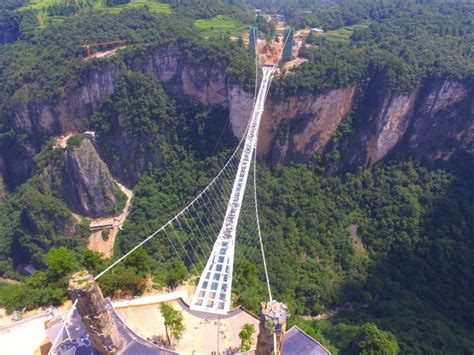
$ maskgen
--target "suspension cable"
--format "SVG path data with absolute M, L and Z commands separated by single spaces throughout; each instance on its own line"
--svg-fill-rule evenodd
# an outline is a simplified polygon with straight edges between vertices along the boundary
M 258 210 L 257 188 L 256 179 L 256 169 L 257 147 L 257 142 L 254 149 L 254 176 L 253 180 L 254 188 L 254 194 L 255 208 L 257 228 L 259 240 L 262 256 L 264 269 L 269 296 L 269 300 L 271 301 L 273 300 L 272 296 L 267 267 L 265 254 L 263 246 L 259 217 Z

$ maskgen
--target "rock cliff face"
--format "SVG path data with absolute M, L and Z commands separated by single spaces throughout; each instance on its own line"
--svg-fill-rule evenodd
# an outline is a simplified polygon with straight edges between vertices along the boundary
M 80 315 L 95 348 L 101 354 L 119 354 L 126 342 L 115 321 L 111 310 L 105 306 L 105 301 L 101 289 L 95 281 L 93 276 L 84 270 L 73 275 L 69 282 L 68 293 L 73 300 L 77 302 L 77 309 Z
M 229 119 L 233 132 L 236 137 L 240 139 L 243 135 L 246 129 L 247 124 L 250 117 L 251 112 L 253 104 L 254 97 L 254 93 L 247 92 L 240 87 L 236 85 L 231 85 L 228 92 L 229 110 Z
M 0 175 L 0 203 L 1 203 L 5 200 L 6 196 L 5 186 L 4 185 L 3 179 Z
M 427 80 L 410 93 L 402 95 L 390 95 L 376 86 L 369 88 L 365 95 L 375 97 L 381 104 L 371 105 L 371 99 L 366 99 L 367 107 L 372 107 L 372 111 L 359 107 L 359 123 L 366 117 L 370 118 L 358 128 L 346 152 L 350 159 L 342 161 L 342 165 L 357 167 L 371 165 L 382 159 L 398 146 L 402 146 L 407 153 L 421 159 L 447 159 L 455 155 L 467 155 L 473 156 L 473 121 L 474 115 L 472 78 L 461 82 L 441 80 Z
M 431 83 L 420 98 L 420 104 L 414 118 L 408 138 L 408 146 L 415 156 L 428 159 L 449 159 L 454 155 L 461 154 L 474 155 L 474 79 L 462 83 L 449 80 Z
M 262 119 L 259 140 L 259 157 L 272 163 L 305 162 L 314 154 L 324 153 L 330 148 L 334 148 L 330 142 L 346 115 L 350 113 L 353 120 L 352 133 L 344 136 L 336 147 L 340 150 L 341 157 L 332 171 L 352 169 L 369 166 L 383 159 L 396 147 L 403 145 L 408 153 L 422 159 L 448 159 L 457 154 L 474 156 L 474 93 L 473 78 L 462 81 L 440 80 L 426 80 L 410 92 L 403 94 L 390 93 L 378 79 L 374 78 L 364 87 L 351 86 L 317 95 L 305 92 L 280 100 L 269 97 Z M 251 93 L 246 93 L 237 88 L 230 88 L 229 93 L 230 120 L 235 135 L 240 138 L 247 122 L 252 99 Z
M 98 217 L 111 214 L 114 210 L 114 206 L 117 202 L 117 198 L 115 194 L 116 186 L 107 166 L 100 158 L 92 144 L 88 139 L 84 139 L 79 146 L 71 151 L 67 152 L 63 172 L 63 196 L 70 206 L 87 216 Z
M 355 85 L 345 88 L 331 91 L 325 94 L 318 96 L 306 93 L 291 97 L 284 101 L 279 101 L 272 99 L 268 102 L 267 107 L 262 119 L 262 124 L 259 138 L 260 156 L 268 156 L 273 162 L 303 161 L 315 153 L 322 153 L 324 148 L 335 132 L 343 117 L 347 114 L 351 107 L 355 90 Z
M 113 214 L 118 201 L 118 190 L 106 164 L 102 161 L 90 140 L 84 138 L 78 146 L 73 148 L 70 147 L 64 152 L 61 164 L 57 161 L 49 165 L 41 172 L 40 176 L 46 188 L 60 194 L 71 210 L 82 215 L 95 218 Z
M 409 154 L 425 159 L 447 159 L 456 154 L 473 154 L 473 78 L 461 82 L 449 80 L 427 80 L 410 92 L 403 94 L 394 94 L 387 91 L 379 78 L 371 78 L 367 85 L 360 86 L 354 85 L 317 95 L 304 91 L 282 100 L 269 96 L 261 127 L 259 145 L 259 157 L 273 163 L 303 162 L 315 154 L 324 154 L 332 138 L 349 112 L 355 122 L 352 134 L 343 138 L 337 145 L 341 155 L 337 170 L 371 165 L 387 156 L 390 152 L 402 143 L 406 145 Z M 30 137 L 42 137 L 80 131 L 90 127 L 89 118 L 94 108 L 114 92 L 118 71 L 124 68 L 143 72 L 160 81 L 169 93 L 188 96 L 205 105 L 219 105 L 229 109 L 229 118 L 235 137 L 241 137 L 248 121 L 253 99 L 253 92 L 248 92 L 227 80 L 224 67 L 218 63 L 195 61 L 173 45 L 156 49 L 145 53 L 129 55 L 112 60 L 100 61 L 87 69 L 80 84 L 72 81 L 64 89 L 64 94 L 54 103 L 36 101 L 33 88 L 21 88 L 18 101 L 12 106 L 11 125 L 17 133 L 23 133 Z M 41 146 L 38 138 L 19 140 L 0 156 L 0 171 L 8 181 L 21 181 L 30 176 L 34 166 L 33 157 Z M 136 177 L 129 175 L 132 170 L 137 171 L 150 161 L 158 167 L 160 163 L 160 152 L 138 150 L 136 155 L 132 148 L 128 157 L 138 163 L 133 167 L 124 167 L 122 161 L 110 162 L 112 171 L 124 181 L 135 181 Z M 120 137 L 130 148 L 137 144 L 132 136 Z M 107 145 L 113 148 L 118 142 L 102 142 L 101 146 Z M 145 158 L 139 154 L 152 155 Z
M 339 168 L 355 167 L 372 165 L 386 156 L 396 147 L 401 145 L 407 153 L 421 159 L 447 159 L 454 155 L 473 155 L 473 142 L 474 138 L 472 121 L 474 117 L 472 79 L 461 82 L 456 82 L 448 80 L 427 80 L 411 92 L 403 95 L 393 95 L 382 89 L 379 83 L 371 83 L 362 94 L 356 113 L 358 120 L 355 134 L 347 138 L 341 146 L 343 157 Z
M 38 142 L 38 137 L 56 136 L 70 132 L 80 132 L 90 127 L 89 118 L 93 111 L 103 100 L 114 92 L 118 73 L 120 69 L 126 68 L 146 73 L 163 83 L 167 90 L 178 95 L 187 95 L 206 105 L 220 105 L 227 107 L 229 102 L 225 69 L 220 63 L 210 63 L 198 64 L 182 54 L 176 47 L 163 47 L 149 53 L 144 57 L 137 58 L 131 56 L 113 61 L 105 61 L 99 62 L 80 75 L 84 79 L 79 83 L 72 80 L 64 89 L 63 95 L 54 102 L 37 102 L 33 89 L 28 87 L 22 88 L 17 96 L 21 98 L 12 107 L 12 112 L 10 123 L 16 132 L 35 138 L 24 141 L 18 139 L 13 148 L 4 154 L 5 159 L 3 171 L 0 160 L 0 172 L 10 180 L 23 181 L 30 176 L 34 168 L 33 156 L 39 151 L 42 142 Z
M 386 90 L 380 87 L 380 83 L 372 82 L 365 89 L 359 91 L 360 99 L 358 106 L 355 110 L 354 114 L 357 118 L 356 123 L 357 128 L 352 136 L 345 139 L 345 146 L 343 146 L 343 165 L 351 167 L 367 166 L 373 164 L 382 159 L 395 147 L 404 136 L 409 126 L 418 92 L 418 88 L 407 94 L 392 94 Z

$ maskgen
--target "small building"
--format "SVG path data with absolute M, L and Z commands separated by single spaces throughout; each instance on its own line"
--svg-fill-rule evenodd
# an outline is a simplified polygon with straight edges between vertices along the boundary
M 311 32 L 315 33 L 320 34 L 324 33 L 324 30 L 320 28 L 311 28 Z
M 32 275 L 36 270 L 33 265 L 29 264 L 21 264 L 16 267 L 16 271 L 24 275 Z
M 84 137 L 90 139 L 90 140 L 94 140 L 96 136 L 96 135 L 95 131 L 85 131 L 84 133 Z
M 285 22 L 286 18 L 285 15 L 279 14 L 275 14 L 274 16 L 273 14 L 273 19 L 278 22 Z

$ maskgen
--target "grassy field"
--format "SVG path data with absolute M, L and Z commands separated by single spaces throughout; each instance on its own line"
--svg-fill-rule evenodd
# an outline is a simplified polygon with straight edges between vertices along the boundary
M 241 34 L 245 30 L 249 27 L 240 21 L 230 17 L 222 15 L 219 15 L 211 19 L 200 19 L 195 21 L 195 27 L 202 32 L 203 36 L 208 37 L 218 34 L 224 33 L 228 35 L 237 36 Z
M 165 3 L 161 3 L 157 1 L 149 0 L 132 0 L 130 3 L 122 5 L 111 7 L 106 7 L 102 5 L 100 8 L 106 9 L 109 13 L 117 13 L 125 9 L 130 8 L 138 8 L 147 6 L 150 12 L 154 13 L 158 13 L 171 14 L 172 10 L 170 4 Z
M 156 13 L 172 14 L 172 9 L 170 4 L 164 3 L 154 0 L 131 0 L 131 2 L 127 4 L 111 7 L 107 7 L 104 0 L 94 0 L 93 9 L 104 10 L 110 13 L 118 13 L 124 9 L 135 8 L 139 8 L 147 6 L 150 12 Z M 38 11 L 38 19 L 41 27 L 43 28 L 50 23 L 58 23 L 64 21 L 65 17 L 57 16 L 48 16 L 47 9 L 50 5 L 60 4 L 65 0 L 30 0 L 29 4 L 23 7 L 23 9 L 32 9 Z
M 356 28 L 366 28 L 369 26 L 369 22 L 362 22 L 364 23 L 357 24 L 350 26 L 343 27 L 336 30 L 332 30 L 327 32 L 321 35 L 333 42 L 344 43 L 348 43 L 350 37 Z

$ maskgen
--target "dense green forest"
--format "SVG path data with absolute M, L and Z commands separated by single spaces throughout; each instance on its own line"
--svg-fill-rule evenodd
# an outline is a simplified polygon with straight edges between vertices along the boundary
M 424 78 L 452 77 L 462 79 L 474 73 L 474 65 L 472 47 L 474 40 L 474 3 L 451 2 L 448 7 L 445 2 L 388 1 L 381 3 L 370 1 L 353 1 L 343 6 L 315 12 L 318 16 L 309 22 L 295 24 L 296 29 L 305 26 L 320 27 L 326 30 L 369 21 L 368 27 L 357 28 L 350 37 L 348 43 L 331 41 L 323 36 L 310 38 L 311 47 L 303 48 L 300 54 L 310 60 L 288 75 L 273 88 L 282 96 L 304 89 L 319 91 L 341 87 L 365 77 L 375 75 L 386 77 L 387 86 L 394 91 L 402 92 L 412 88 Z
M 251 54 L 242 44 L 219 35 L 204 39 L 192 28 L 195 20 L 225 15 L 260 28 L 269 40 L 275 33 L 274 24 L 254 17 L 252 6 L 284 14 L 292 27 L 317 26 L 329 30 L 362 23 L 345 42 L 335 42 L 323 37 L 309 37 L 301 53 L 309 61 L 274 81 L 270 94 L 279 99 L 302 90 L 321 92 L 377 76 L 393 91 L 407 91 L 424 78 L 446 77 L 463 79 L 474 73 L 472 45 L 474 38 L 472 3 L 429 1 L 321 1 L 231 1 L 170 1 L 174 14 L 154 14 L 146 9 L 132 9 L 112 14 L 86 7 L 65 13 L 66 21 L 40 29 L 34 11 L 18 10 L 27 1 L 9 0 L 0 4 L 0 150 L 21 159 L 18 141 L 41 147 L 30 176 L 19 177 L 8 171 L 0 179 L 0 276 L 21 280 L 21 285 L 0 287 L 0 303 L 9 310 L 61 303 L 67 298 L 65 290 L 70 273 L 85 267 L 95 275 L 113 262 L 87 250 L 88 220 L 78 222 L 59 195 L 43 190 L 40 176 L 45 167 L 58 161 L 47 133 L 18 131 L 11 121 L 12 111 L 24 103 L 36 108 L 45 102 L 58 102 L 67 85 L 81 85 L 89 71 L 100 66 L 99 61 L 83 61 L 85 43 L 123 40 L 129 47 L 124 53 L 106 60 L 119 67 L 115 92 L 91 112 L 90 128 L 96 130 L 98 147 L 113 174 L 134 183 L 133 207 L 116 244 L 116 258 L 162 224 L 205 186 L 226 160 L 236 143 L 226 120 L 228 108 L 202 105 L 177 94 L 141 72 L 143 55 L 160 46 L 177 45 L 183 56 L 223 66 L 228 79 L 253 92 L 254 71 Z M 469 164 L 439 164 L 415 161 L 402 153 L 367 169 L 328 176 L 324 164 L 330 157 L 297 165 L 268 167 L 264 160 L 258 164 L 258 190 L 263 236 L 274 296 L 288 304 L 295 323 L 335 352 L 359 353 L 431 353 L 467 354 L 474 351 L 474 301 L 472 289 L 474 281 L 474 173 Z M 106 296 L 141 295 L 151 274 L 155 288 L 175 287 L 188 277 L 169 246 L 152 241 L 99 281 Z M 235 279 L 236 301 L 255 312 L 265 295 L 261 265 L 258 259 L 235 261 L 243 272 Z M 118 137 L 133 137 L 140 144 L 125 152 L 114 144 Z M 39 270 L 27 277 L 18 272 L 28 262 Z M 333 317 L 322 321 L 303 319 L 330 311 Z M 350 119 L 345 130 L 352 130 Z M 140 158 L 148 164 L 137 165 Z

